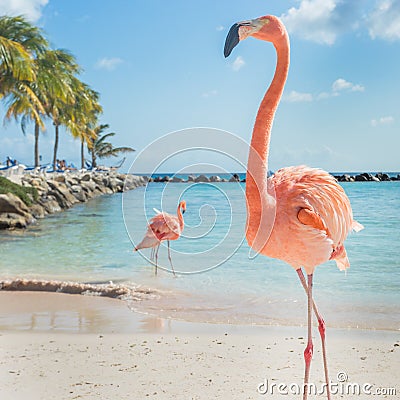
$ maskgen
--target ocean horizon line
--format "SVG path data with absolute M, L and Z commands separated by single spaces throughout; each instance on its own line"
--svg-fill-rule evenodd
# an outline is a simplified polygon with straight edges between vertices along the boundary
M 222 176 L 223 175 L 232 175 L 236 174 L 241 175 L 245 175 L 247 171 L 240 171 L 224 172 L 224 173 L 216 171 L 212 172 L 205 172 L 201 171 L 191 172 L 186 172 L 182 173 L 180 172 L 164 171 L 159 172 L 128 172 L 135 175 L 152 176 L 158 176 L 162 175 L 163 176 L 167 175 L 178 176 L 199 175 L 203 175 L 207 176 L 216 175 Z M 366 173 L 369 174 L 380 174 L 378 173 L 387 174 L 390 176 L 400 174 L 400 171 L 371 170 L 366 170 L 362 171 L 328 171 L 329 174 L 334 175 L 354 175 Z M 270 173 L 274 173 L 274 170 L 269 170 Z

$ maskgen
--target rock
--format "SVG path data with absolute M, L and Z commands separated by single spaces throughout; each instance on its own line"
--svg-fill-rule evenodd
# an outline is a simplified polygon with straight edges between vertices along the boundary
M 111 177 L 109 178 L 108 187 L 114 192 L 122 191 L 124 184 L 124 182 L 117 178 Z
M 91 192 L 92 197 L 97 197 L 105 193 L 102 192 L 102 191 L 97 188 L 99 187 L 96 187 L 92 193 Z
M 196 179 L 195 177 L 195 182 L 197 183 L 201 183 L 210 182 L 210 179 L 204 175 L 199 175 Z
M 191 175 L 189 175 L 187 179 L 187 182 L 194 182 L 195 180 L 195 176 Z
M 176 183 L 180 183 L 183 182 L 183 179 L 179 177 L 174 176 L 171 181 L 172 182 Z
M 80 180 L 81 182 L 84 181 L 86 182 L 91 180 L 91 174 L 89 173 L 84 174 L 83 176 L 81 176 Z
M 350 182 L 351 180 L 351 179 L 350 175 L 346 174 L 339 176 L 335 176 L 336 179 L 340 182 Z
M 28 181 L 24 181 L 30 186 L 34 186 L 32 187 L 38 188 L 42 187 L 43 183 L 43 181 L 42 180 L 38 178 L 35 178 Z
M 69 189 L 66 185 L 67 184 L 55 181 L 48 181 L 48 183 L 51 189 L 53 189 L 48 193 L 54 195 L 62 208 L 70 208 L 72 205 L 77 203 L 79 201 L 72 194 Z
M 64 183 L 66 183 L 66 176 L 63 174 L 59 174 L 55 176 L 54 176 L 53 180 L 57 182 Z
M 71 187 L 75 185 L 79 185 L 79 179 L 76 177 L 66 176 L 65 178 L 65 182 L 66 186 L 70 188 Z
M 50 195 L 45 195 L 47 196 L 43 197 L 39 200 L 39 204 L 44 208 L 47 213 L 51 214 L 56 213 L 62 211 L 62 210 L 59 204 L 54 196 Z
M 220 182 L 223 180 L 218 176 L 212 176 L 209 178 L 210 182 Z
M 78 185 L 74 185 L 72 186 L 71 187 L 72 195 L 78 200 L 81 202 L 85 202 L 88 198 L 88 197 L 82 187 L 83 186 Z
M 0 213 L 0 229 L 22 229 L 26 228 L 28 224 L 34 222 L 34 220 L 30 219 L 28 219 L 18 214 L 14 213 Z
M 384 173 L 378 173 L 374 176 L 380 181 L 390 181 L 390 178 L 388 174 Z
M 239 176 L 237 175 L 239 174 L 234 173 L 236 174 L 233 174 L 231 178 L 230 177 L 229 182 L 239 182 L 240 180 Z
M 145 177 L 139 177 L 128 174 L 126 175 L 125 175 L 123 180 L 124 182 L 124 191 L 129 190 L 131 190 L 146 183 L 147 183 L 148 179 L 145 179 Z
M 92 192 L 94 191 L 96 187 L 96 183 L 92 181 L 81 181 L 81 188 L 86 191 L 86 193 Z
M 30 212 L 33 216 L 35 219 L 39 219 L 44 218 L 45 214 L 46 216 L 46 211 L 44 207 L 39 204 L 33 204 L 30 208 Z
M 108 180 L 104 178 L 107 178 L 100 175 L 93 175 L 92 179 L 96 184 L 100 185 L 104 185 L 104 181 L 108 182 L 106 181 Z
M 29 209 L 23 201 L 18 197 L 13 194 L 9 193 L 7 194 L 0 194 L 0 213 L 14 213 L 19 215 L 24 216 L 29 213 Z
M 357 175 L 355 177 L 355 181 L 360 182 L 364 181 L 368 181 L 368 178 L 362 174 Z
M 9 193 L 7 194 L 0 194 L 0 229 L 5 229 L 24 228 L 28 225 L 35 222 L 36 220 L 24 202 L 18 197 L 13 194 Z
M 109 188 L 102 185 L 96 185 L 95 188 L 94 192 L 96 196 L 96 193 L 103 194 L 110 194 L 110 192 L 113 193 L 113 191 Z

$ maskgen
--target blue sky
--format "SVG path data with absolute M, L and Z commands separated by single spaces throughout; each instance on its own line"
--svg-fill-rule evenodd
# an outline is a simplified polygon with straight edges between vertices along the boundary
M 285 90 L 273 127 L 269 165 L 274 170 L 284 166 L 304 164 L 333 171 L 399 171 L 400 121 L 400 0 L 340 0 L 212 1 L 114 0 L 110 2 L 94 0 L 0 0 L 0 14 L 22 14 L 43 28 L 54 48 L 67 48 L 76 56 L 84 71 L 81 78 L 99 92 L 104 111 L 100 122 L 110 124 L 110 131 L 118 132 L 113 144 L 133 146 L 138 152 L 129 158 L 128 164 L 150 143 L 172 131 L 199 126 L 211 127 L 229 131 L 249 142 L 258 105 L 272 77 L 275 66 L 275 52 L 271 44 L 250 39 L 239 44 L 228 59 L 223 58 L 223 47 L 227 31 L 234 22 L 269 14 L 280 16 L 289 30 L 291 45 L 291 65 Z M 33 139 L 31 133 L 24 137 L 17 123 L 10 123 L 0 129 L 0 160 L 10 154 L 29 166 L 33 158 Z M 79 161 L 79 143 L 63 132 L 59 156 L 75 163 Z M 54 134 L 51 124 L 42 136 L 40 146 L 44 162 L 50 161 Z M 178 161 L 167 168 L 182 168 Z M 228 153 L 230 144 L 228 139 L 224 144 Z

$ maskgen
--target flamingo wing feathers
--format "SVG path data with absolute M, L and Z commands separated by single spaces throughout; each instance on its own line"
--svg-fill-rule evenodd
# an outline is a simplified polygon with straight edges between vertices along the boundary
M 362 229 L 362 225 L 353 220 L 350 202 L 343 189 L 336 181 L 334 177 L 322 170 L 301 166 L 284 168 L 278 171 L 270 179 L 275 191 L 277 206 L 275 224 L 264 254 L 284 260 L 295 268 L 304 266 L 307 272 L 311 273 L 316 266 L 329 260 L 335 260 L 340 269 L 348 268 L 349 264 L 343 244 L 350 231 Z
M 160 240 L 173 240 L 177 239 L 180 235 L 181 231 L 178 218 L 174 216 L 167 213 L 161 213 L 153 217 L 150 221 L 149 227 L 157 238 Z

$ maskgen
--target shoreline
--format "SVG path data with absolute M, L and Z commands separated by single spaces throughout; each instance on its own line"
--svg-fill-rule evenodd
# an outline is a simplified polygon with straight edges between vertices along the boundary
M 147 333 L 151 334 L 160 333 L 218 333 L 225 332 L 243 334 L 265 333 L 265 331 L 286 331 L 297 330 L 300 337 L 305 335 L 306 326 L 300 325 L 279 325 L 193 321 L 164 317 L 148 312 L 140 312 L 129 307 L 127 303 L 116 297 L 85 294 L 41 291 L 19 290 L 8 291 L 0 289 L 0 332 L 31 332 L 74 333 L 78 334 L 107 332 L 108 333 Z M 400 330 L 386 329 L 345 327 L 327 327 L 327 332 L 331 331 L 344 333 L 359 332 L 364 334 L 397 336 L 400 343 Z M 315 335 L 317 338 L 317 324 L 314 320 Z
M 275 327 L 300 327 L 304 329 L 306 321 L 303 317 L 304 307 L 296 300 L 290 303 L 280 302 L 282 308 L 290 304 L 290 312 L 266 306 L 264 311 L 258 309 L 255 315 L 252 308 L 240 308 L 232 314 L 230 304 L 220 304 L 214 308 L 212 303 L 201 297 L 194 298 L 185 291 L 176 291 L 166 287 L 153 285 L 149 282 L 139 284 L 132 281 L 101 281 L 95 282 L 83 281 L 10 277 L 0 279 L 0 296 L 4 296 L 8 293 L 18 299 L 24 299 L 25 294 L 30 296 L 53 295 L 57 304 L 62 304 L 59 299 L 63 299 L 67 302 L 92 301 L 87 299 L 101 299 L 116 300 L 122 309 L 126 308 L 136 316 L 145 316 L 149 319 L 156 319 L 160 321 L 174 321 L 174 324 L 204 324 L 210 326 L 235 326 L 239 329 L 246 327 L 256 328 Z M 374 332 L 400 332 L 400 328 L 395 322 L 397 313 L 386 313 L 386 321 L 378 309 L 359 311 L 357 316 L 353 315 L 350 309 L 345 310 L 340 308 L 335 311 L 325 309 L 324 315 L 327 319 L 327 329 L 346 330 L 364 330 Z M 136 326 L 140 321 L 136 320 Z
M 303 377 L 303 351 L 306 343 L 305 330 L 301 327 L 243 327 L 159 320 L 130 311 L 122 302 L 112 299 L 87 296 L 72 296 L 66 294 L 0 291 L 0 347 L 2 354 L 0 362 L 0 397 L 6 399 L 20 400 L 81 399 L 171 399 L 280 399 L 301 397 L 289 392 L 289 397 L 277 391 L 261 394 L 258 388 L 267 383 L 271 391 L 272 384 L 301 385 Z M 392 389 L 396 392 L 381 398 L 395 399 L 400 392 L 398 385 L 400 378 L 400 332 L 327 329 L 328 362 L 331 382 L 338 383 L 339 374 L 344 373 L 349 384 L 361 386 L 367 382 L 374 389 Z M 320 388 L 324 381 L 319 337 L 316 326 L 313 331 L 314 339 L 314 355 L 311 367 L 311 382 Z M 352 399 L 374 398 L 370 394 L 366 396 L 338 394 L 333 398 Z M 26 322 L 33 313 L 36 329 L 26 329 Z M 4 322 L 7 317 L 12 329 L 6 329 Z M 16 325 L 17 320 L 24 321 L 25 327 Z

